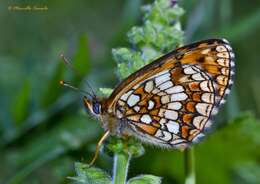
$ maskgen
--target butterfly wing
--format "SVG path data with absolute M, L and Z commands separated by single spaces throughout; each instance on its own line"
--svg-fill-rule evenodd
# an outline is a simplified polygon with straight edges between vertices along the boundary
M 187 46 L 182 47 L 158 59 L 131 75 L 118 86 L 106 102 L 106 107 L 108 111 L 122 121 L 126 122 L 128 130 L 134 135 L 138 137 L 144 141 L 165 147 L 182 148 L 187 147 L 190 143 L 197 142 L 204 134 L 205 130 L 211 127 L 211 118 L 218 110 L 220 104 L 224 103 L 224 98 L 229 92 L 232 82 L 234 59 L 234 55 L 227 41 L 217 39 L 213 39 L 195 43 Z

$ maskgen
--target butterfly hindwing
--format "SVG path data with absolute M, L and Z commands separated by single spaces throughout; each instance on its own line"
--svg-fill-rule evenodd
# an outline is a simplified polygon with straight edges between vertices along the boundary
M 118 86 L 107 101 L 107 105 L 108 111 L 122 121 L 127 122 L 130 132 L 146 142 L 160 145 L 165 147 L 180 148 L 186 148 L 190 143 L 197 142 L 199 138 L 204 136 L 205 130 L 211 127 L 211 118 L 217 111 L 220 104 L 224 102 L 224 98 L 229 91 L 232 82 L 231 78 L 233 70 L 234 57 L 231 48 L 227 42 L 222 40 L 215 39 L 195 43 L 178 49 L 160 58 L 131 75 Z

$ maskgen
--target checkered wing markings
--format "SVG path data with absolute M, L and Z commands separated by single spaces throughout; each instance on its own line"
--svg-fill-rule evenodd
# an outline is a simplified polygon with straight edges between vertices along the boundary
M 122 96 L 118 102 L 118 108 L 122 110 L 119 112 L 129 123 L 131 128 L 138 134 L 146 134 L 172 147 L 187 147 L 189 143 L 193 142 L 199 137 L 203 136 L 203 132 L 205 128 L 210 126 L 209 118 L 214 110 L 215 96 L 215 91 L 213 82 L 208 74 L 204 72 L 196 65 L 184 65 L 182 66 L 177 64 L 174 68 L 169 70 L 165 70 L 149 78 L 140 84 L 138 84 Z
M 230 91 L 231 86 L 233 82 L 232 78 L 234 74 L 234 54 L 229 44 L 226 40 L 212 39 L 191 44 L 180 48 L 158 59 L 131 75 L 117 87 L 107 101 L 108 110 L 114 114 L 119 119 L 126 119 L 129 123 L 132 130 L 141 137 L 146 137 L 146 142 L 155 143 L 170 144 L 171 148 L 180 145 L 186 147 L 188 143 L 197 141 L 203 134 L 204 130 L 210 126 L 210 117 L 216 113 L 220 105 L 225 102 L 225 98 Z M 159 85 L 157 81 L 162 80 L 168 72 L 175 89 L 166 89 L 167 85 L 172 85 L 168 80 Z M 181 90 L 182 86 L 185 92 L 180 92 L 173 95 L 170 91 Z M 167 118 L 171 113 L 171 117 L 176 117 L 176 110 L 178 119 L 174 120 Z M 169 121 L 178 122 L 169 127 Z M 169 94 L 171 94 L 170 102 L 163 104 L 162 101 L 165 102 L 169 100 Z M 165 110 L 170 110 L 175 111 L 170 113 Z M 178 67 L 175 63 L 179 63 Z
M 225 102 L 226 96 L 230 93 L 230 89 L 233 83 L 233 81 L 235 62 L 234 63 L 235 57 L 233 51 L 230 45 L 226 40 L 213 39 L 211 40 L 198 42 L 181 48 L 176 50 L 178 52 L 185 53 L 182 55 L 181 62 L 183 64 L 196 64 L 208 73 L 212 78 L 215 81 L 217 89 L 216 90 L 217 98 L 216 100 L 219 106 Z

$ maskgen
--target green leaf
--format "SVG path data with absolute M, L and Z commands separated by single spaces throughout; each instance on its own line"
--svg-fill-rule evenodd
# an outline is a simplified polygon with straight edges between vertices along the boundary
M 161 182 L 162 178 L 157 176 L 151 175 L 139 175 L 139 176 L 132 178 L 126 183 L 129 184 L 161 184 Z
M 28 114 L 28 110 L 30 97 L 30 82 L 27 80 L 26 80 L 19 91 L 17 91 L 17 93 L 13 99 L 11 107 L 12 108 L 11 111 L 12 117 L 13 117 L 16 124 L 18 125 L 26 118 Z
M 80 75 L 84 75 L 88 73 L 90 69 L 89 55 L 89 51 L 87 35 L 86 34 L 82 34 L 79 38 L 78 42 L 78 46 L 75 54 L 72 60 L 74 61 L 72 63 L 74 67 L 78 72 L 79 70 Z M 74 80 L 73 82 L 77 84 L 82 80 L 82 78 L 78 78 L 82 76 L 75 76 Z
M 89 167 L 89 165 L 78 162 L 76 163 L 75 164 L 75 168 L 77 176 L 75 177 L 67 177 L 81 184 L 112 184 L 112 180 L 110 176 L 105 172 L 102 170 L 98 168 L 93 167 Z
M 144 16 L 145 20 L 149 20 L 148 19 L 154 22 L 155 23 L 159 23 L 165 25 L 169 25 L 172 21 L 173 20 L 179 19 L 179 17 L 183 15 L 184 11 L 184 10 L 177 5 L 176 5 L 173 7 L 171 7 L 170 3 L 172 3 L 168 0 L 158 0 L 154 2 L 153 6 L 147 7 L 145 7 L 146 14 Z
M 64 63 L 60 62 L 56 65 L 56 68 L 52 74 L 51 78 L 49 80 L 46 85 L 46 87 L 44 90 L 41 100 L 41 104 L 43 108 L 45 108 L 54 103 L 57 99 L 60 96 L 62 87 L 60 86 L 59 81 L 63 79 L 64 75 L 65 69 Z

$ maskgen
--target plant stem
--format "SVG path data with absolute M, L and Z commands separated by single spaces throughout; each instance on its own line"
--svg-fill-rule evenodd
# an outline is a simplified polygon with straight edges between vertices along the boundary
M 113 184 L 125 184 L 126 182 L 128 172 L 128 168 L 130 159 L 130 156 L 128 154 L 124 153 L 115 153 L 114 157 L 113 180 Z
M 196 183 L 195 170 L 195 159 L 194 148 L 189 148 L 184 151 L 184 156 L 185 172 L 185 184 L 194 184 Z

